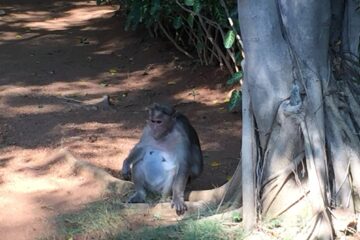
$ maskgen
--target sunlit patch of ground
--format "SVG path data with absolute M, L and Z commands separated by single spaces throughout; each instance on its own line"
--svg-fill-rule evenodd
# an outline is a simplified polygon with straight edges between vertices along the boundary
M 0 217 L 0 232 L 3 239 L 32 239 L 36 236 L 40 236 L 55 230 L 53 227 L 53 218 L 58 215 L 76 209 L 80 209 L 90 202 L 104 198 L 107 193 L 107 188 L 110 183 L 119 181 L 100 169 L 93 166 L 87 165 L 80 160 L 63 154 L 61 150 L 57 151 L 39 150 L 16 150 L 10 152 L 20 154 L 17 158 L 12 159 L 7 163 L 6 170 L 1 169 L 2 182 L 0 185 L 0 208 L 2 213 Z M 7 159 L 6 155 L 1 159 Z

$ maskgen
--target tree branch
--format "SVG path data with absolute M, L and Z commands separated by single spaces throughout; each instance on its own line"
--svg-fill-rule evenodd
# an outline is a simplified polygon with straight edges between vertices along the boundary
M 159 20 L 158 24 L 160 28 L 166 36 L 173 44 L 177 49 L 190 58 L 193 59 L 193 56 L 190 54 L 185 50 L 179 46 L 176 42 L 168 33 L 160 21 Z

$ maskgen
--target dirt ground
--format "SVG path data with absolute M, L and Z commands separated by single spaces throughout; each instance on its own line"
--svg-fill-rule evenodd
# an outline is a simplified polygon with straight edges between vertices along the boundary
M 101 198 L 96 181 L 92 181 L 82 175 L 69 176 L 65 164 L 49 167 L 51 156 L 65 148 L 77 158 L 90 163 L 117 177 L 122 161 L 140 136 L 146 115 L 145 107 L 154 102 L 167 102 L 173 104 L 189 117 L 199 135 L 204 153 L 205 167 L 203 175 L 189 185 L 189 190 L 207 189 L 224 184 L 237 167 L 240 145 L 241 127 L 240 114 L 227 112 L 225 102 L 231 89 L 225 85 L 227 74 L 216 67 L 202 67 L 182 56 L 169 43 L 149 38 L 144 29 L 131 32 L 124 31 L 123 18 L 113 15 L 117 7 L 109 6 L 95 6 L 95 1 L 11 0 L 2 0 L 0 4 L 0 228 L 0 239 L 36 239 L 55 227 L 51 219 L 60 214 L 78 209 L 90 202 Z M 111 108 L 97 104 L 105 94 L 110 97 Z

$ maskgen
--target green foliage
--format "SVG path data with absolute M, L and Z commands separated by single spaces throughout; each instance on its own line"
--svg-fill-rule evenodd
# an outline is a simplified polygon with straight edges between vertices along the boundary
M 160 12 L 161 9 L 160 0 L 152 0 L 152 4 L 150 10 L 150 15 L 154 16 L 156 14 L 159 12 Z
M 90 235 L 96 239 L 100 239 L 108 235 L 112 235 L 113 232 L 117 232 L 119 228 L 124 227 L 123 217 L 121 216 L 121 212 L 124 207 L 123 202 L 119 199 L 111 199 L 107 200 L 94 202 L 90 204 L 85 208 L 75 212 L 69 213 L 56 217 L 56 224 L 58 228 L 59 232 L 60 239 L 70 239 L 75 236 L 79 234 L 84 235 Z
M 189 221 L 182 222 L 176 225 L 165 227 L 159 227 L 153 228 L 149 227 L 139 231 L 131 232 L 124 232 L 119 235 L 116 239 L 120 240 L 121 239 L 135 240 L 139 239 L 146 240 L 162 239 L 181 240 L 218 240 L 243 239 L 243 235 L 242 231 L 237 231 L 231 230 L 231 232 L 224 226 L 218 221 L 211 221 L 209 220 L 201 221 L 187 220 Z
M 193 11 L 198 14 L 200 13 L 201 8 L 201 4 L 200 0 L 195 0 L 193 6 L 192 4 L 193 8 Z
M 271 229 L 277 228 L 281 227 L 281 220 L 274 218 L 276 219 L 271 219 L 267 225 L 268 228 Z
M 234 85 L 232 84 L 238 83 L 243 76 L 243 74 L 240 70 L 240 72 L 236 72 L 227 80 L 227 84 L 230 85 Z
M 229 49 L 230 48 L 232 47 L 235 41 L 235 32 L 233 30 L 229 30 L 226 35 L 224 39 L 224 44 L 225 48 Z
M 175 17 L 173 21 L 173 25 L 174 29 L 178 30 L 179 29 L 182 27 L 183 23 L 182 18 L 181 16 L 176 16 L 178 17 Z
M 221 25 L 222 26 L 226 26 L 227 24 L 226 15 L 222 9 L 220 5 L 221 4 L 213 4 L 215 5 L 211 7 L 213 8 L 211 9 L 214 16 L 215 21 Z
M 233 90 L 229 101 L 228 106 L 229 111 L 233 111 L 234 110 L 240 105 L 241 101 L 241 92 L 238 90 Z
M 194 15 L 193 14 L 189 14 L 187 18 L 187 22 L 191 30 L 193 28 L 194 22 Z
M 194 0 L 185 0 L 184 3 L 186 6 L 193 6 L 194 4 Z
M 220 64 L 225 65 L 230 72 L 238 71 L 240 61 L 236 61 L 234 57 L 229 57 L 228 55 L 234 56 L 241 51 L 239 42 L 237 42 L 236 38 L 238 26 L 236 0 L 230 0 L 228 1 L 222 0 L 128 0 L 122 0 L 122 6 L 126 7 L 127 17 L 125 27 L 126 30 L 135 29 L 140 25 L 146 26 L 155 37 L 160 35 L 168 37 L 173 43 L 176 42 L 177 47 L 182 49 L 187 56 L 197 55 L 202 64 Z M 234 25 L 230 25 L 229 18 Z
M 235 222 L 241 222 L 242 220 L 242 219 L 241 215 L 239 211 L 235 211 L 237 212 L 233 212 L 232 215 L 232 220 Z
M 212 239 L 228 239 L 228 238 L 223 230 L 221 225 L 217 222 L 213 221 L 201 221 L 199 222 L 194 221 L 190 222 L 182 229 L 183 233 L 183 238 L 181 239 L 188 240 L 198 239 L 200 240 L 205 239 L 203 240 Z
M 240 51 L 239 51 L 235 53 L 235 60 L 237 65 L 240 66 L 241 66 L 241 63 L 242 59 L 243 59 Z
M 230 73 L 234 73 L 228 81 L 228 84 L 239 84 L 242 76 L 241 67 L 241 47 L 237 38 L 239 26 L 237 11 L 237 1 L 233 0 L 122 0 L 122 6 L 125 6 L 127 17 L 125 27 L 126 30 L 134 30 L 140 25 L 145 26 L 153 36 L 160 36 L 167 37 L 182 52 L 188 57 L 193 58 L 197 55 L 200 64 L 207 65 L 220 65 L 225 66 Z M 241 95 L 240 91 L 234 91 L 229 103 L 229 109 L 235 108 L 239 103 L 241 99 Z
M 96 0 L 96 4 L 99 5 L 106 4 L 110 4 L 115 0 Z

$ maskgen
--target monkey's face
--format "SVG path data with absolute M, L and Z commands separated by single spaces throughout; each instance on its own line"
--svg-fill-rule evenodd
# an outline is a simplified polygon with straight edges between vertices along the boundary
M 175 119 L 171 116 L 167 115 L 167 114 L 157 110 L 153 109 L 149 111 L 149 118 L 147 121 L 148 126 L 150 127 L 151 133 L 154 139 L 158 140 L 163 137 L 169 132 L 170 132 L 172 128 L 175 121 Z

